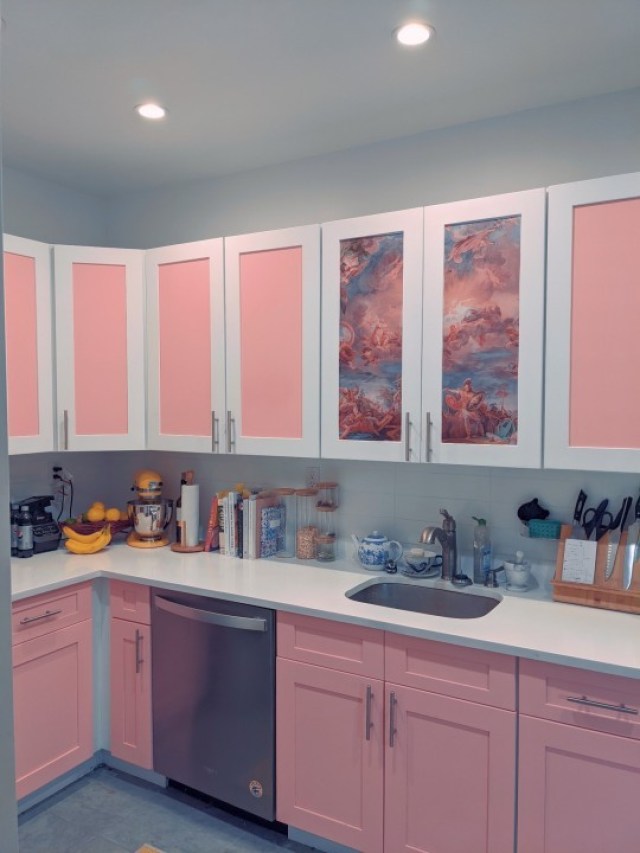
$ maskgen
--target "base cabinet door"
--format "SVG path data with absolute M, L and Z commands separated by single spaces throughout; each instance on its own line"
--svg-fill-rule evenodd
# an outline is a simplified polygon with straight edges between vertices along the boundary
M 279 658 L 277 664 L 277 819 L 300 829 L 366 853 L 383 853 L 383 683 L 377 680 Z
M 16 775 L 16 797 L 20 799 L 90 758 L 93 752 L 92 622 L 86 620 L 15 645 L 13 649 L 13 669 Z
M 110 749 L 113 756 L 143 768 L 152 769 L 151 665 L 151 633 L 150 626 L 112 618 L 110 643 L 111 667 L 110 679 L 111 683 Z
M 640 834 L 640 743 L 631 739 L 533 718 L 522 715 L 520 719 L 519 757 L 520 775 L 518 793 L 518 853 L 602 853 L 606 851 L 632 853 L 638 849 Z
M 514 844 L 515 774 L 515 713 L 387 683 L 386 687 L 385 810 L 384 850 L 388 853 L 417 853 L 512 853 Z

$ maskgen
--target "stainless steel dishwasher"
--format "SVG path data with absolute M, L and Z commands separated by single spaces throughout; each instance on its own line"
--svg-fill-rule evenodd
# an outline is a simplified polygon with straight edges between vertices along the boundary
M 154 588 L 152 620 L 152 668 L 154 769 L 171 779 L 268 820 L 275 820 L 275 613 L 270 609 Z

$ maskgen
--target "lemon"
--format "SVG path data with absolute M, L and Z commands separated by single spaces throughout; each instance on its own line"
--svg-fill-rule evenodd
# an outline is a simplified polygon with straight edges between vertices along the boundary
M 104 515 L 106 521 L 116 522 L 120 520 L 120 509 L 112 507 L 107 509 Z
M 103 511 L 103 513 L 106 509 L 106 506 L 104 502 L 100 501 L 94 501 L 96 502 L 92 503 L 89 509 L 99 509 Z
M 90 522 L 99 522 L 105 520 L 105 510 L 99 506 L 94 504 L 89 509 L 85 514 L 86 519 Z

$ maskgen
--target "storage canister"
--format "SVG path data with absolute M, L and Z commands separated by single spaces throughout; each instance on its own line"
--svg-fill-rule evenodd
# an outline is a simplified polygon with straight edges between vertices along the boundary
M 318 494 L 317 489 L 300 489 L 295 491 L 296 499 L 296 558 L 301 559 L 314 559 L 316 555 L 316 545 L 315 538 L 317 534 L 316 505 Z

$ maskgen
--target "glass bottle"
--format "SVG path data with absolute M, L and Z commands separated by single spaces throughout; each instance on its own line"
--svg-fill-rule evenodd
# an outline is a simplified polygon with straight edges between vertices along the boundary
M 296 499 L 296 512 L 297 516 L 296 529 L 296 558 L 301 559 L 314 559 L 316 555 L 316 543 L 315 538 L 317 534 L 316 509 L 316 504 L 318 493 L 317 489 L 300 489 L 295 491 Z

